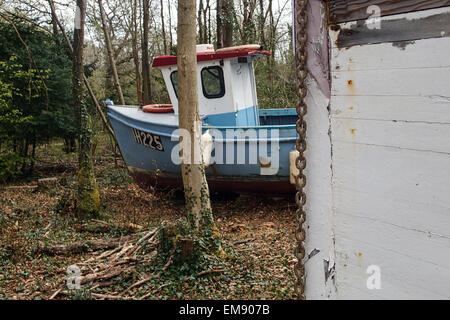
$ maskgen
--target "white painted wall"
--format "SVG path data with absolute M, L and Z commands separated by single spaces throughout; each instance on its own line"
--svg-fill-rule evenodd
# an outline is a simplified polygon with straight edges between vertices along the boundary
M 325 199 L 331 191 L 333 218 L 332 222 L 335 241 L 337 298 L 342 299 L 446 299 L 450 298 L 450 45 L 450 37 L 433 39 L 417 40 L 403 48 L 389 43 L 355 46 L 343 49 L 333 46 L 331 51 L 332 93 L 330 104 L 330 124 L 332 179 L 331 190 L 324 190 Z M 369 290 L 366 284 L 368 277 L 367 268 L 372 265 L 380 266 L 381 273 L 381 289 Z M 426 12 L 403 14 L 408 19 L 426 15 Z M 326 123 L 322 114 L 319 124 L 312 124 L 321 127 Z M 336 32 L 330 31 L 331 42 L 336 38 Z M 311 286 L 320 286 L 320 282 L 311 282 Z M 313 232 L 309 229 L 309 236 L 314 237 Z M 323 171 L 312 175 L 324 175 Z M 312 207 L 310 215 L 316 214 Z
M 331 186 L 332 178 L 331 158 L 332 160 L 331 143 L 329 134 L 330 122 L 328 108 L 330 100 L 323 95 L 316 82 L 311 76 L 307 78 L 308 92 L 306 99 L 308 111 L 306 118 L 308 125 L 307 137 L 308 147 L 306 151 L 307 165 L 306 171 L 307 181 L 306 189 L 307 199 L 306 207 L 307 215 L 306 228 L 307 236 L 305 245 L 308 258 L 305 265 L 306 271 L 306 297 L 311 300 L 322 299 L 332 299 L 336 298 L 335 275 L 334 271 L 335 263 L 332 199 L 332 190 Z
M 231 80 L 233 95 L 233 99 L 235 106 L 235 110 L 240 110 L 248 108 L 257 105 L 256 94 L 256 87 L 254 84 L 254 78 L 253 61 L 251 57 L 247 57 L 247 63 L 238 63 L 238 59 L 230 59 L 230 64 L 229 73 Z

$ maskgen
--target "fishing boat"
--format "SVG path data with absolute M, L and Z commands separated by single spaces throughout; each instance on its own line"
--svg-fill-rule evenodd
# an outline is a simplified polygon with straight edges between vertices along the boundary
M 198 88 L 199 112 L 203 136 L 207 180 L 212 191 L 248 193 L 260 192 L 264 193 L 283 194 L 295 192 L 295 188 L 291 182 L 291 171 L 295 171 L 290 164 L 291 152 L 295 150 L 297 113 L 295 109 L 258 109 L 258 103 L 253 60 L 272 54 L 258 45 L 249 45 L 219 49 L 215 51 L 213 45 L 197 45 Z M 154 59 L 153 67 L 161 70 L 172 105 L 126 106 L 116 106 L 111 104 L 107 106 L 109 118 L 125 161 L 134 179 L 143 189 L 162 188 L 182 188 L 181 169 L 179 155 L 180 134 L 178 129 L 179 123 L 177 56 L 161 56 Z

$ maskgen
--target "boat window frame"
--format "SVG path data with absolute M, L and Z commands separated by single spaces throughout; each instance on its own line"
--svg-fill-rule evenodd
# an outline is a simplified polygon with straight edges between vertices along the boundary
M 172 73 L 171 71 L 170 78 L 174 92 L 177 99 L 178 99 L 178 76 L 177 77 L 177 84 L 175 88 L 175 84 L 173 80 L 173 75 L 176 73 L 178 75 L 178 70 L 174 70 Z
M 203 67 L 200 73 L 201 78 L 203 95 L 208 99 L 216 99 L 221 98 L 225 96 L 225 84 L 223 68 L 220 66 L 215 65 L 211 66 Z M 215 77 L 217 76 L 208 71 L 211 69 L 217 69 L 219 72 L 219 78 L 218 78 L 220 85 L 220 92 L 217 94 L 208 94 L 205 88 L 203 72 L 206 71 L 213 75 Z

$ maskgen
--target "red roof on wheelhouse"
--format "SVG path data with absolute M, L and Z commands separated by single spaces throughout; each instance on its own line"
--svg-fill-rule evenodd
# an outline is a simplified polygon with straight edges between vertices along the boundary
M 229 58 L 249 56 L 256 55 L 254 56 L 263 55 L 269 56 L 272 54 L 268 51 L 265 51 L 261 45 L 250 44 L 252 45 L 245 45 L 233 47 L 224 48 L 214 51 L 214 47 L 211 45 L 197 45 L 197 62 L 205 61 L 218 60 Z M 168 66 L 177 65 L 177 56 L 157 56 L 153 61 L 153 67 L 161 67 Z

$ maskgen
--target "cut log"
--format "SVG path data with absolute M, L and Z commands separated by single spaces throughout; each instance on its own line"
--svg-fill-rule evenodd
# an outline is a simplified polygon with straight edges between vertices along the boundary
M 108 239 L 92 240 L 84 242 L 76 242 L 69 244 L 49 245 L 45 245 L 42 241 L 39 245 L 39 252 L 44 253 L 48 255 L 61 255 L 83 253 L 83 252 L 103 250 L 113 249 L 119 246 L 125 242 L 135 238 L 135 236 L 127 236 L 120 239 Z

